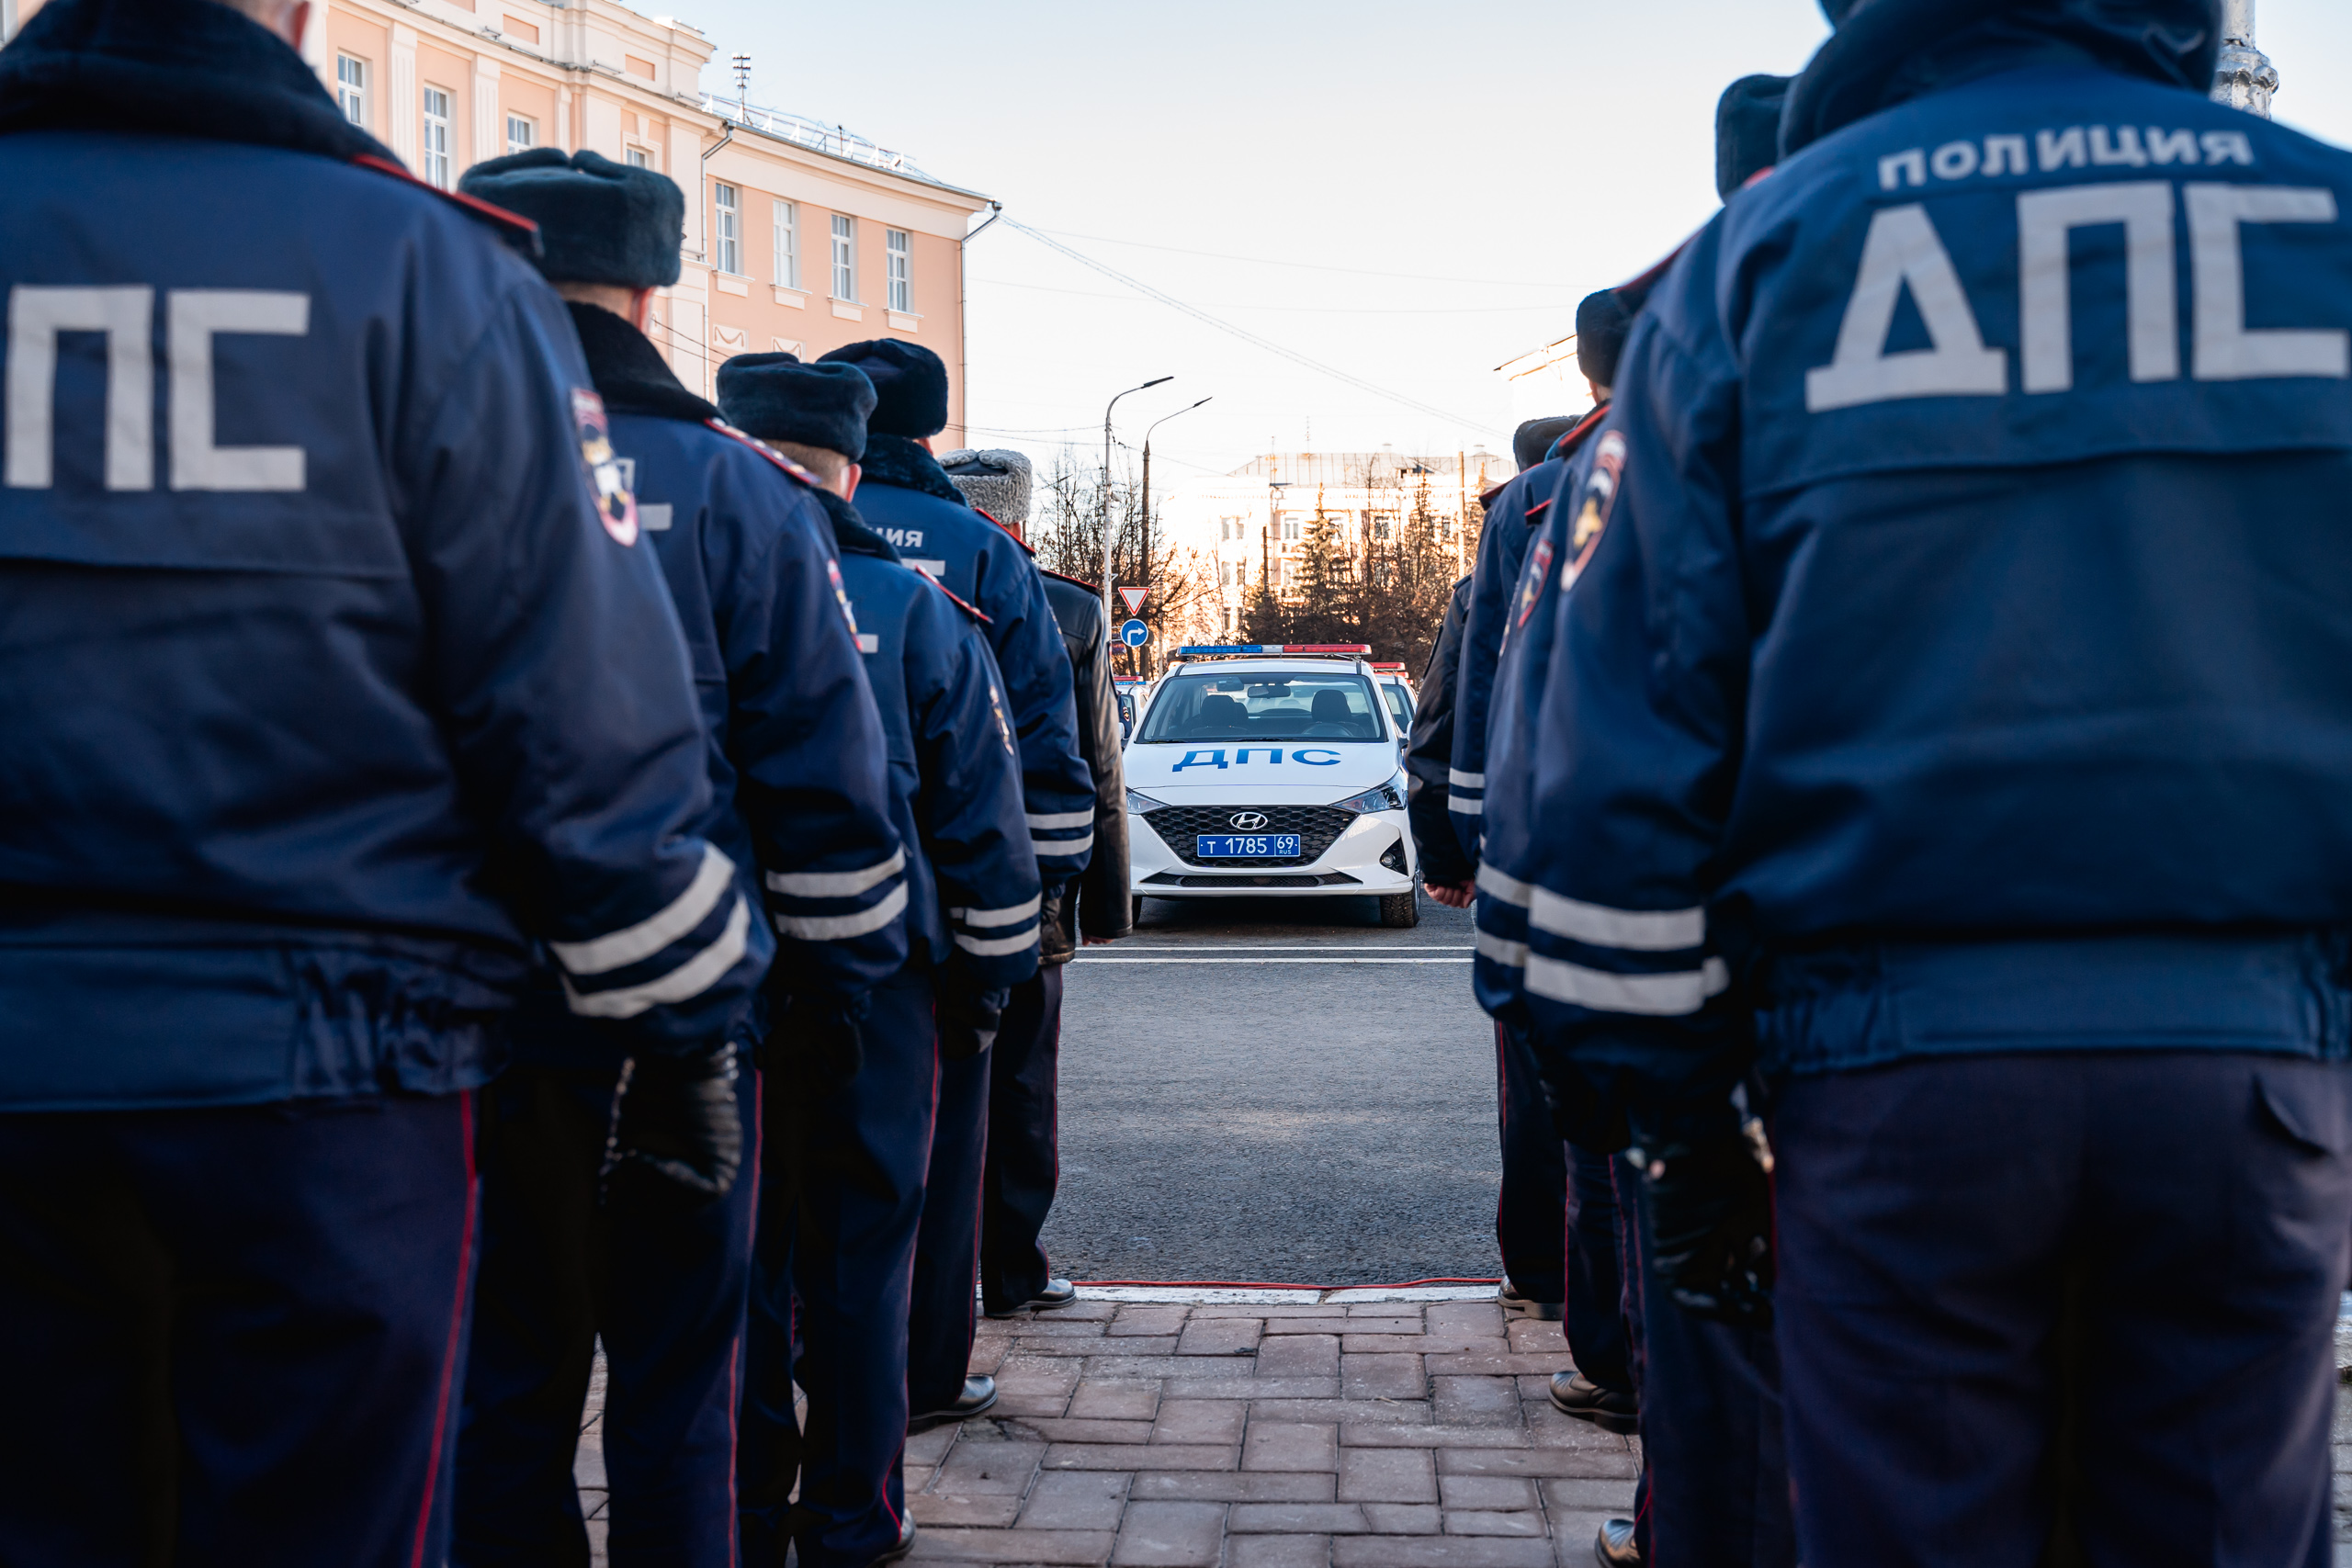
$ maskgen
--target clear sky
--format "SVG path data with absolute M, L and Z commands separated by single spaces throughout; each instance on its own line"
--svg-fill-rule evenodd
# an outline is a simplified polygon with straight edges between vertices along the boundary
M 752 101 L 844 124 L 1103 264 L 1260 337 L 1437 412 L 1415 411 L 1304 367 L 1148 299 L 1001 222 L 967 248 L 972 442 L 1049 455 L 1067 441 L 1099 453 L 1102 406 L 1114 392 L 1164 374 L 1177 379 L 1119 404 L 1120 436 L 1139 443 L 1147 423 L 1207 395 L 1215 400 L 1154 437 L 1155 479 L 1229 468 L 1267 449 L 1508 449 L 1512 405 L 1496 365 L 1569 333 L 1577 299 L 1644 269 L 1713 211 L 1712 106 L 1739 74 L 1798 71 L 1828 32 L 1814 0 L 1571 0 L 1541 6 L 1464 0 L 1444 6 L 1373 0 L 1350 7 L 1281 0 L 1204 0 L 1170 8 L 1064 0 L 1001 0 L 989 6 L 905 0 L 883 7 L 749 0 L 669 0 L 717 46 L 706 88 L 732 92 L 728 56 L 752 55 Z M 2352 145 L 2352 2 L 2260 0 L 2259 40 L 2281 71 L 2280 119 Z

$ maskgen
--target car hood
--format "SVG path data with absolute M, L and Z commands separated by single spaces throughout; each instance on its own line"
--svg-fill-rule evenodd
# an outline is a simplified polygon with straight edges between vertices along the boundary
M 1398 749 L 1394 741 L 1310 741 L 1239 747 L 1230 743 L 1136 743 L 1123 752 L 1127 787 L 1171 804 L 1194 804 L 1206 800 L 1295 805 L 1331 803 L 1389 780 L 1399 771 Z

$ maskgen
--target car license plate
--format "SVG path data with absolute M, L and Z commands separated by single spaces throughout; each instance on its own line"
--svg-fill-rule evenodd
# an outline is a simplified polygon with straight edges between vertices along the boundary
M 1196 835 L 1196 857 L 1201 859 L 1220 858 L 1297 858 L 1301 852 L 1301 839 L 1299 834 L 1272 834 L 1269 835 Z

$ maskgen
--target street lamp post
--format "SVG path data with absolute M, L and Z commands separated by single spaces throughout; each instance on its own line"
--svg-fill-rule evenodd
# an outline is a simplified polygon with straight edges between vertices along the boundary
M 1102 473 L 1102 547 L 1101 595 L 1106 627 L 1115 627 L 1118 624 L 1113 614 L 1113 554 L 1114 534 L 1110 514 L 1113 431 L 1112 414 L 1117 401 L 1129 394 L 1173 380 L 1173 376 L 1166 376 L 1147 382 L 1114 396 L 1106 406 L 1104 427 L 1104 460 Z
M 1154 422 L 1148 428 L 1142 446 L 1142 481 L 1141 512 L 1143 537 L 1144 586 L 1148 587 L 1149 556 L 1149 544 L 1151 536 L 1150 479 L 1151 433 L 1157 429 L 1158 424 L 1197 409 L 1213 399 L 1206 396 L 1194 403 Z M 1139 654 L 1138 661 L 1148 667 L 1148 661 Z
M 2268 119 L 2271 116 L 2271 98 L 2279 85 L 2278 72 L 2256 44 L 2256 0 L 2222 0 L 2222 44 L 2210 96 L 2214 100 Z

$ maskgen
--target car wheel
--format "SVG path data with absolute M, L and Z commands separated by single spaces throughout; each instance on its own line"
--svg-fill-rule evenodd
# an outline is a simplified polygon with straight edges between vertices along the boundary
M 1132 895 L 1131 924 L 1140 925 L 1146 897 L 1141 895 Z
M 1381 924 L 1386 928 L 1412 928 L 1418 925 L 1419 917 L 1416 893 L 1408 891 L 1401 894 L 1380 896 Z

